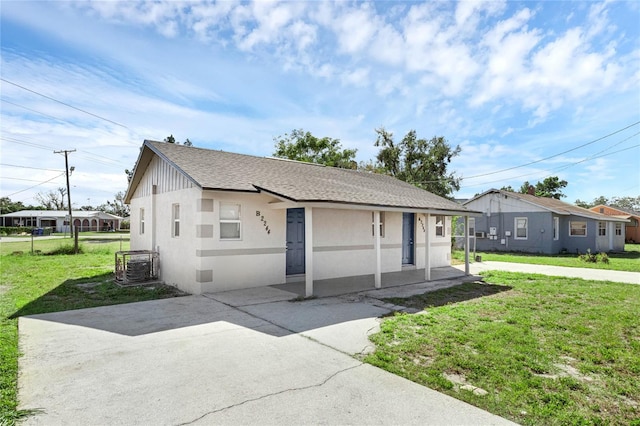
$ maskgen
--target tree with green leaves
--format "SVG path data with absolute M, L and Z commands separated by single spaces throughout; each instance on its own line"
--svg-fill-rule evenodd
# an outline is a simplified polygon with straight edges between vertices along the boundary
M 97 208 L 99 210 L 122 217 L 127 217 L 130 213 L 130 206 L 124 203 L 125 196 L 125 192 L 120 191 L 116 193 L 113 201 L 108 201 Z
M 163 140 L 165 141 L 163 142 L 175 144 L 176 142 L 175 137 L 171 134 Z
M 40 210 L 45 209 L 42 207 L 35 207 L 30 205 L 26 205 L 20 201 L 13 201 L 8 197 L 0 197 L 0 214 L 5 214 L 25 210 Z
M 534 195 L 539 197 L 554 198 L 558 200 L 566 196 L 562 192 L 562 188 L 565 188 L 569 183 L 565 180 L 561 180 L 556 176 L 551 176 L 546 178 L 542 181 L 538 181 L 534 186 L 527 181 L 525 181 L 521 187 L 519 192 L 524 194 L 529 193 L 529 189 L 533 186 L 534 190 Z
M 340 140 L 328 137 L 319 138 L 301 129 L 293 129 L 290 134 L 286 133 L 283 135 L 274 138 L 275 146 L 275 151 L 273 154 L 275 157 L 326 165 L 327 166 L 351 169 L 357 168 L 355 157 L 357 150 L 353 149 L 343 149 Z
M 640 211 L 640 196 L 636 197 L 627 196 L 625 197 L 613 197 L 609 199 L 603 196 L 600 196 L 595 198 L 591 203 L 577 199 L 574 204 L 581 207 L 588 208 L 600 205 L 605 205 L 629 211 Z
M 446 198 L 451 198 L 453 192 L 459 190 L 461 178 L 457 177 L 454 172 L 449 173 L 447 169 L 452 159 L 461 152 L 460 146 L 452 147 L 444 137 L 434 137 L 429 140 L 417 138 L 416 131 L 412 130 L 407 133 L 399 143 L 395 142 L 391 133 L 381 128 L 376 130 L 377 136 L 375 144 L 380 150 L 376 157 L 377 163 L 371 166 L 399 179 Z

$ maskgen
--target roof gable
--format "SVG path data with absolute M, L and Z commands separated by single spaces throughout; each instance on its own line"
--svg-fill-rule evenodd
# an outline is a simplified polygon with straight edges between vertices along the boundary
M 454 202 L 389 176 L 371 173 L 274 158 L 259 157 L 153 141 L 145 141 L 125 200 L 129 203 L 133 193 L 152 157 L 156 155 L 169 163 L 201 189 L 210 190 L 254 192 L 267 192 L 295 202 L 315 202 L 338 203 L 396 208 L 405 208 L 459 212 L 463 214 L 471 211 Z
M 465 205 L 489 194 L 502 194 L 516 199 L 559 215 L 572 215 L 604 221 L 626 221 L 623 219 L 605 215 L 577 206 L 552 198 L 534 196 L 534 195 L 518 193 L 503 190 L 491 189 L 466 202 Z

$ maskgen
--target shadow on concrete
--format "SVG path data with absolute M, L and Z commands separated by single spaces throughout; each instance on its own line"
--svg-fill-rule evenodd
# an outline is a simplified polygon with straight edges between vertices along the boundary
M 371 290 L 375 290 L 374 278 L 374 274 L 365 275 L 332 279 L 318 280 L 314 280 L 314 296 L 321 297 L 328 297 L 360 292 Z M 425 270 L 424 269 L 409 269 L 397 272 L 383 273 L 381 285 L 383 289 L 425 282 Z M 456 268 L 448 266 L 449 267 L 432 268 L 431 273 L 431 281 L 438 281 L 456 278 L 460 278 L 465 276 L 464 272 Z M 275 288 L 294 293 L 300 296 L 304 296 L 305 285 L 303 281 L 271 286 Z
M 297 293 L 286 290 L 292 288 L 290 284 L 209 294 L 201 296 L 174 297 L 167 295 L 165 299 L 138 302 L 149 291 L 147 299 L 159 299 L 151 294 L 154 290 L 142 287 L 122 288 L 115 286 L 113 300 L 104 295 L 105 289 L 95 290 L 108 284 L 99 282 L 112 274 L 94 277 L 97 284 L 93 289 L 86 280 L 70 280 L 19 310 L 12 317 L 34 314 L 30 318 L 95 329 L 127 336 L 137 336 L 215 323 L 217 332 L 241 327 L 279 337 L 326 327 L 351 321 L 380 317 L 390 313 L 390 309 L 372 301 L 387 295 L 406 294 L 406 290 L 413 289 L 413 294 L 458 285 L 464 281 L 464 275 L 455 268 L 438 268 L 440 272 L 432 273 L 432 277 L 450 277 L 456 275 L 458 279 L 434 281 L 424 284 L 424 270 L 412 270 L 389 274 L 384 277 L 382 290 L 373 290 L 373 281 L 369 282 L 368 276 L 318 282 L 319 298 L 296 300 Z M 129 299 L 123 297 L 123 292 L 133 292 Z M 71 309 L 63 312 L 51 312 L 62 308 Z M 90 309 L 81 309 L 91 306 L 100 306 Z M 304 282 L 291 285 L 304 286 Z M 338 294 L 342 297 L 331 297 Z M 372 292 L 379 295 L 371 296 Z

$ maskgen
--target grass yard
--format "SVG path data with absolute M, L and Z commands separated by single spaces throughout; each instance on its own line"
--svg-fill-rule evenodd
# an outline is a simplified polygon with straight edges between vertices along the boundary
M 41 254 L 31 255 L 31 242 L 8 242 L 4 237 L 0 243 L 0 425 L 13 425 L 19 417 L 29 413 L 21 413 L 17 409 L 18 331 L 18 316 L 124 303 L 170 297 L 181 294 L 171 286 L 121 288 L 113 283 L 114 253 L 119 250 L 129 250 L 128 238 L 124 241 L 112 240 L 106 242 L 96 235 L 93 239 L 82 240 L 80 245 L 82 253 L 77 255 L 55 254 L 69 252 L 74 248 L 71 239 L 35 239 L 33 248 Z
M 497 261 L 517 263 L 535 264 L 559 266 L 614 270 L 636 272 L 640 272 L 640 244 L 625 244 L 625 253 L 608 254 L 609 263 L 592 263 L 581 261 L 576 254 L 543 255 L 530 253 L 494 252 L 477 252 L 476 254 L 481 256 L 483 261 Z M 464 263 L 464 251 L 460 250 L 455 250 L 452 256 L 456 263 Z M 473 257 L 470 253 L 470 261 L 473 262 Z
M 365 358 L 367 362 L 516 422 L 527 425 L 595 424 L 640 425 L 640 286 L 625 284 L 502 272 L 486 272 L 485 283 L 471 283 L 406 299 L 391 299 L 392 303 L 423 309 L 419 314 L 400 314 L 384 319 L 379 333 L 371 337 L 378 350 Z

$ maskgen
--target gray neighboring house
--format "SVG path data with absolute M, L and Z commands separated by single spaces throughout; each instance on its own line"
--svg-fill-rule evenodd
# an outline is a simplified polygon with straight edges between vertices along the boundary
M 494 189 L 491 189 L 467 201 L 463 205 L 469 209 L 482 212 L 482 216 L 474 218 L 469 227 L 475 239 L 475 246 L 478 251 L 507 251 L 556 254 L 563 251 L 584 253 L 588 250 L 595 252 L 624 251 L 625 237 L 625 224 L 628 220 L 598 213 L 555 199 Z

